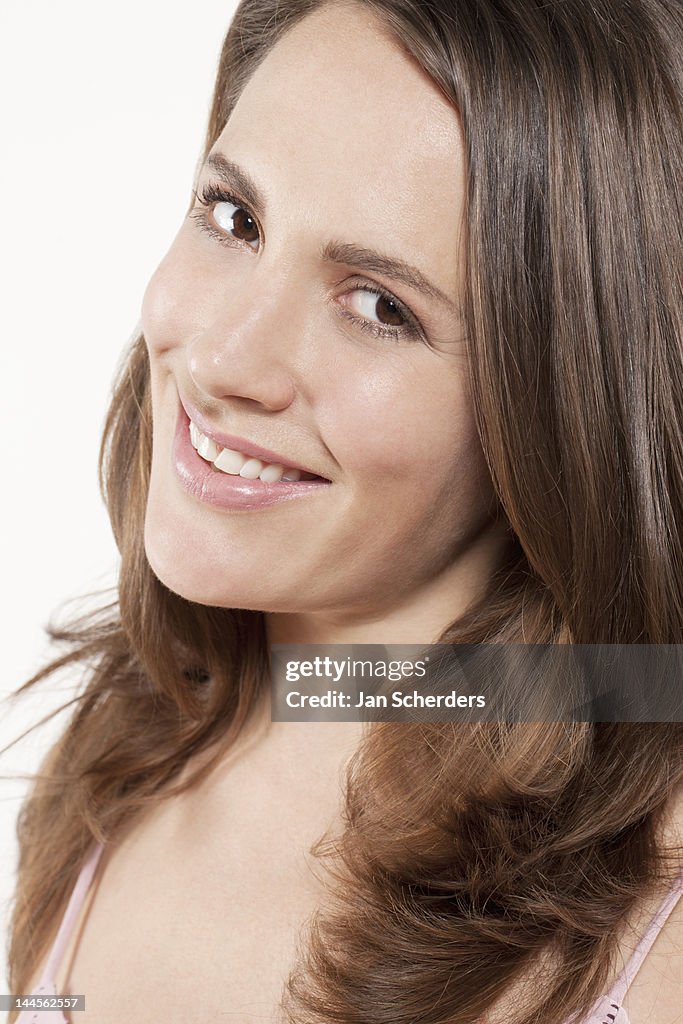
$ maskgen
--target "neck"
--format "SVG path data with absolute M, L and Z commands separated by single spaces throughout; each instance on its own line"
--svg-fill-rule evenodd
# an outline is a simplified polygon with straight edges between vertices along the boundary
M 423 645 L 437 642 L 444 631 L 481 597 L 494 570 L 500 563 L 509 542 L 509 534 L 506 530 L 496 537 L 487 536 L 485 544 L 472 546 L 440 573 L 417 583 L 408 591 L 404 591 L 383 605 L 377 605 L 264 613 L 269 644 L 390 644 Z

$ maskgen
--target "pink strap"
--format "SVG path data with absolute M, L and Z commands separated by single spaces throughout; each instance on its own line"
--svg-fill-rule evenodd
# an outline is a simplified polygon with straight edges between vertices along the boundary
M 609 994 L 615 1002 L 621 1003 L 625 995 L 664 924 L 683 893 L 683 871 L 681 871 L 673 887 L 653 918 L 630 958 L 616 980 Z
M 42 974 L 39 984 L 48 984 L 53 981 L 62 959 L 72 932 L 85 898 L 104 847 L 102 843 L 98 843 L 83 865 L 73 890 Z

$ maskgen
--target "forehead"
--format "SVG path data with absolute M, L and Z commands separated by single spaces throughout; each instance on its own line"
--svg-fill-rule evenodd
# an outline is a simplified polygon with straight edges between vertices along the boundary
M 378 244 L 433 271 L 435 265 L 444 264 L 438 283 L 452 291 L 456 281 L 453 263 L 465 189 L 464 145 L 459 115 L 413 58 L 407 54 L 380 20 L 354 3 L 328 4 L 300 21 L 273 47 L 248 81 L 214 149 L 240 163 L 258 183 L 270 208 L 287 197 L 288 207 L 307 219 L 309 228 L 368 245 Z M 429 253 L 420 253 L 427 237 Z

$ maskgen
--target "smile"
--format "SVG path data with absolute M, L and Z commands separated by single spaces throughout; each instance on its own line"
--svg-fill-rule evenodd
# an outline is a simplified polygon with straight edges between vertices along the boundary
M 211 439 L 202 434 L 194 422 L 190 419 L 189 428 L 191 444 L 200 456 L 221 472 L 251 480 L 259 479 L 266 483 L 273 483 L 281 480 L 292 481 L 321 479 L 314 474 L 274 463 L 266 463 L 258 459 L 229 448 L 221 448 Z
M 268 463 L 251 455 L 223 447 L 200 431 L 179 402 L 172 452 L 174 473 L 183 490 L 202 503 L 226 510 L 250 512 L 298 499 L 312 498 L 314 494 L 322 495 L 331 486 L 331 482 L 306 470 L 277 463 Z

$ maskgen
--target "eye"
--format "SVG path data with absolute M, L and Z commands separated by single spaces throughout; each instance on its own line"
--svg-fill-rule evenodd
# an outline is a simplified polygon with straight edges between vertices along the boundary
M 257 222 L 248 209 L 234 196 L 213 184 L 206 184 L 201 195 L 194 193 L 199 202 L 206 210 L 195 210 L 190 213 L 205 231 L 225 244 L 230 244 L 230 238 L 243 242 L 254 248 L 253 243 L 259 241 L 259 233 Z
M 388 337 L 397 340 L 411 340 L 424 334 L 416 318 L 401 302 L 388 292 L 378 286 L 372 286 L 364 282 L 346 294 L 342 303 L 342 315 L 362 329 L 378 337 Z M 356 312 L 348 312 L 347 308 L 355 308 Z
M 356 307 L 360 315 L 366 319 L 372 319 L 373 315 L 379 318 L 379 322 L 386 326 L 401 327 L 406 326 L 406 320 L 398 303 L 383 292 L 369 288 L 357 288 L 350 294 L 356 298 Z
M 245 208 L 228 201 L 221 201 L 214 206 L 213 215 L 214 219 L 220 228 L 228 232 L 232 232 L 239 239 L 247 242 L 251 245 L 253 241 L 258 241 L 258 230 L 254 220 Z

